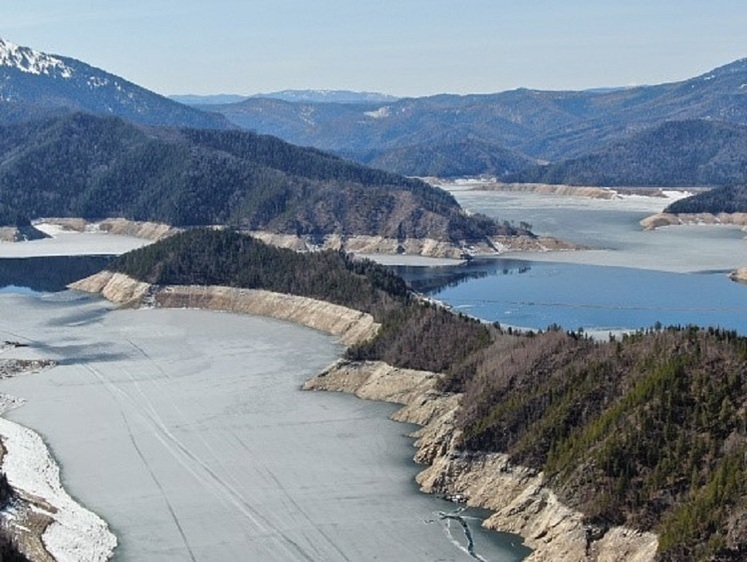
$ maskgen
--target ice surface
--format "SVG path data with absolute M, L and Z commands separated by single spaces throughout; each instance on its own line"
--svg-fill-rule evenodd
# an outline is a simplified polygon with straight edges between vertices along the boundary
M 692 272 L 722 270 L 728 271 L 747 265 L 747 243 L 744 231 L 736 226 L 702 225 L 665 227 L 652 231 L 643 231 L 639 224 L 641 219 L 663 210 L 672 200 L 673 194 L 666 198 L 630 196 L 609 200 L 528 193 L 502 193 L 496 192 L 453 190 L 453 194 L 466 209 L 486 214 L 499 220 L 530 223 L 534 232 L 576 242 L 594 249 L 590 251 L 531 253 L 513 253 L 509 256 L 539 261 L 564 262 L 627 267 L 677 272 Z
M 8 418 L 40 432 L 61 464 L 64 485 L 73 496 L 108 521 L 120 541 L 117 560 L 471 560 L 454 538 L 460 530 L 435 514 L 454 506 L 417 492 L 413 477 L 418 468 L 407 461 L 413 454 L 411 441 L 403 435 L 412 428 L 385 419 L 393 407 L 338 394 L 301 392 L 298 386 L 336 358 L 342 350 L 329 335 L 270 319 L 202 311 L 178 310 L 109 311 L 109 304 L 68 293 L 49 296 L 0 295 L 0 338 L 30 343 L 18 353 L 57 359 L 61 365 L 40 375 L 0 381 L 0 391 L 29 399 L 24 406 L 9 413 Z M 520 559 L 484 534 L 477 537 L 478 551 L 487 561 Z
M 40 224 L 35 227 L 52 237 L 37 240 L 21 242 L 0 242 L 0 258 L 16 257 L 15 258 L 43 256 L 82 255 L 118 255 L 152 243 L 152 241 L 129 236 L 115 235 L 100 231 L 80 232 L 65 230 L 56 225 Z

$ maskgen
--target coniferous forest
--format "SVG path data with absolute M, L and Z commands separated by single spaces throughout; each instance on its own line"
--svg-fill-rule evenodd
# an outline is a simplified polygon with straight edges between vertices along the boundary
M 544 471 L 561 499 L 584 513 L 590 522 L 604 527 L 619 524 L 656 532 L 660 537 L 659 560 L 741 560 L 747 551 L 747 369 L 747 339 L 729 331 L 688 327 L 653 329 L 602 342 L 552 327 L 537 334 L 513 334 L 417 298 L 400 278 L 373 262 L 353 260 L 339 251 L 304 254 L 273 248 L 232 231 L 194 230 L 122 256 L 110 268 L 154 284 L 215 284 L 272 290 L 318 298 L 371 313 L 383 325 L 376 338 L 347 350 L 349 359 L 383 360 L 392 365 L 444 373 L 442 392 L 463 394 L 458 420 L 464 452 L 506 452 L 514 462 Z
M 114 217 L 166 223 L 174 226 L 229 225 L 237 228 L 322 237 L 326 235 L 373 235 L 396 239 L 427 238 L 448 241 L 481 241 L 496 234 L 515 234 L 518 229 L 498 224 L 485 216 L 466 214 L 450 194 L 418 180 L 362 166 L 316 150 L 293 146 L 273 137 L 241 131 L 154 128 L 131 124 L 117 118 L 78 114 L 0 127 L 0 225 L 19 225 L 40 217 L 80 217 L 93 220 Z

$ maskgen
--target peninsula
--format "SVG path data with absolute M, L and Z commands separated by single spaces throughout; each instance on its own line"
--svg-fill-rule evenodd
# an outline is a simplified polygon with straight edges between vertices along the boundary
M 431 465 L 418 479 L 422 488 L 495 510 L 490 526 L 520 532 L 535 551 L 532 559 L 584 559 L 590 552 L 602 561 L 626 551 L 631 559 L 689 560 L 734 555 L 744 550 L 745 482 L 745 429 L 743 421 L 747 386 L 744 376 L 747 339 L 717 329 L 675 328 L 642 332 L 610 342 L 595 342 L 580 335 L 552 329 L 540 334 L 511 334 L 420 299 L 397 277 L 373 263 L 355 261 L 338 252 L 303 254 L 272 248 L 244 236 L 226 231 L 194 230 L 120 257 L 107 273 L 76 286 L 104 292 L 131 305 L 200 306 L 237 310 L 246 302 L 280 298 L 273 293 L 297 295 L 355 310 L 338 333 L 354 333 L 344 360 L 310 383 L 307 387 L 354 391 L 363 396 L 409 404 L 397 417 L 422 424 L 417 460 Z M 323 318 L 312 308 L 294 318 Z

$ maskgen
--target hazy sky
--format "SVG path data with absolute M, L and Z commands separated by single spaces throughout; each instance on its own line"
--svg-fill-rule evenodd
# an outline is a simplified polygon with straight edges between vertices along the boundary
M 163 94 L 253 93 L 287 89 L 352 89 L 416 96 L 437 93 L 495 92 L 520 87 L 544 89 L 573 89 L 663 82 L 685 79 L 747 55 L 747 1 L 738 0 L 269 0 L 28 0 L 5 3 L 0 10 L 0 38 L 47 52 L 74 57 Z

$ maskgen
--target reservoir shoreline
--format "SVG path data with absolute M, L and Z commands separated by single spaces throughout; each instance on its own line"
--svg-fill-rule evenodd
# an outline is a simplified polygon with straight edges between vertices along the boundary
M 352 393 L 361 398 L 405 404 L 391 419 L 422 426 L 415 434 L 417 450 L 415 462 L 429 466 L 416 477 L 422 491 L 467 501 L 470 506 L 489 509 L 493 514 L 484 524 L 494 530 L 519 534 L 534 551 L 528 559 L 532 561 L 567 560 L 587 560 L 587 528 L 583 521 L 583 515 L 564 506 L 544 484 L 544 476 L 521 466 L 512 466 L 505 455 L 482 455 L 467 459 L 454 447 L 453 419 L 459 399 L 459 395 L 443 395 L 434 388 L 440 374 L 398 369 L 382 363 L 338 361 L 303 386 L 308 390 L 331 390 Z M 74 289 L 100 293 L 110 300 L 128 307 L 148 306 L 163 307 L 206 307 L 212 310 L 241 311 L 289 319 L 344 338 L 347 345 L 372 337 L 378 328 L 363 314 L 356 320 L 330 325 L 326 316 L 333 308 L 332 317 L 340 314 L 337 305 L 322 303 L 312 308 L 305 307 L 293 296 L 220 287 L 153 287 L 120 274 L 103 272 L 71 285 Z M 628 559 L 641 562 L 653 559 L 658 543 L 656 535 L 618 527 L 605 531 L 591 546 L 598 560 L 612 560 L 622 552 Z M 295 313 L 276 305 L 284 300 Z M 273 306 L 265 307 L 261 302 L 272 302 Z

